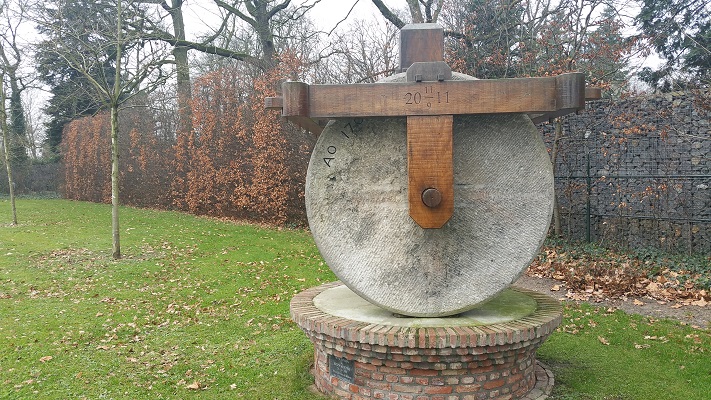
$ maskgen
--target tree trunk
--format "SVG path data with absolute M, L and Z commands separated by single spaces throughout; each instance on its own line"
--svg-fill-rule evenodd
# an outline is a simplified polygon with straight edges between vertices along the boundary
M 192 97 L 190 75 L 188 60 L 188 48 L 184 46 L 178 46 L 176 45 L 172 51 L 176 65 L 177 96 L 178 114 L 178 125 L 177 129 L 178 135 L 187 135 L 193 130 L 192 119 L 192 108 L 191 103 Z M 173 34 L 175 38 L 181 41 L 185 41 L 185 25 L 182 10 L 183 0 L 172 0 L 172 5 L 169 11 L 173 26 Z
M 111 172 L 111 187 L 112 209 L 112 254 L 114 259 L 121 259 L 120 240 L 119 213 L 119 157 L 118 134 L 119 133 L 118 108 L 117 104 L 112 104 L 111 109 L 111 161 L 112 165 Z
M 4 76 L 0 73 L 0 118 L 3 118 L 0 122 L 0 129 L 2 130 L 4 154 L 9 186 L 9 191 L 12 213 L 12 225 L 17 225 L 17 217 L 14 190 L 14 183 L 12 171 L 10 152 L 10 146 L 8 133 L 7 116 L 5 105 Z
M 444 0 L 430 0 L 426 1 L 420 0 L 406 0 L 410 13 L 412 23 L 436 23 L 440 13 L 444 4 Z M 382 0 L 372 0 L 373 3 L 384 17 L 394 25 L 400 29 L 406 24 L 384 4 Z M 420 5 L 424 6 L 424 15 Z
M 122 1 L 117 1 L 117 19 L 116 64 L 113 91 L 110 95 L 110 114 L 111 136 L 111 187 L 112 209 L 112 254 L 114 259 L 121 259 L 120 240 L 119 211 L 119 145 L 118 141 L 119 135 L 119 119 L 118 110 L 120 102 L 121 92 L 121 64 L 123 43 L 122 32 Z
M 412 21 L 412 23 L 423 23 L 425 22 L 423 16 L 420 6 L 419 1 L 417 0 L 407 0 L 407 3 L 409 7 L 411 15 Z
M 271 16 L 267 8 L 267 2 L 260 2 L 256 8 L 253 17 L 257 23 L 254 27 L 257 32 L 260 42 L 262 48 L 263 56 L 264 70 L 269 70 L 275 66 L 275 61 L 276 51 L 274 43 L 274 38 L 270 24 Z
M 173 55 L 176 63 L 177 81 L 177 95 L 178 117 L 178 124 L 177 131 L 179 135 L 187 135 L 193 130 L 192 119 L 192 107 L 191 102 L 192 98 L 190 77 L 188 61 L 188 49 L 184 47 L 176 47 L 173 50 Z

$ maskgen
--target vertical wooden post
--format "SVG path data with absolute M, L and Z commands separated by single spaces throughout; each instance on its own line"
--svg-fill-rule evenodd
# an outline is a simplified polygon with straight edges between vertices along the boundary
M 407 116 L 408 182 L 409 215 L 421 227 L 426 229 L 440 228 L 450 220 L 454 210 L 453 173 L 453 152 L 452 143 L 453 115 L 433 115 L 429 116 Z M 451 71 L 444 61 L 444 37 L 442 27 L 436 24 L 413 24 L 402 27 L 400 41 L 400 66 L 403 71 L 407 71 L 407 81 L 416 82 L 437 81 L 451 78 Z
M 423 228 L 440 228 L 451 218 L 454 208 L 453 177 L 453 146 L 452 137 L 453 115 L 442 115 L 440 116 L 408 116 L 407 122 L 408 174 L 408 189 L 409 215 Z

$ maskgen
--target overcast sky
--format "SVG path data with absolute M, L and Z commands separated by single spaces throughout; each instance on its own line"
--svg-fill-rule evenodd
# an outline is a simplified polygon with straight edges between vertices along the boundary
M 349 18 L 352 19 L 370 19 L 380 15 L 379 11 L 373 4 L 371 0 L 323 0 L 312 9 L 312 18 L 323 30 L 330 30 L 334 24 L 346 17 L 352 6 L 356 4 Z M 405 9 L 407 6 L 406 0 L 384 0 L 384 3 L 389 6 L 391 10 Z
M 371 0 L 321 0 L 310 12 L 309 16 L 321 30 L 328 32 L 340 21 L 347 16 L 350 9 L 356 4 L 348 20 L 382 18 L 378 10 L 373 4 Z M 214 3 L 201 0 L 191 0 L 186 3 L 185 15 L 187 35 L 189 39 L 195 39 L 199 34 L 207 32 L 209 27 L 216 28 L 220 22 L 220 18 L 217 9 Z M 407 6 L 406 0 L 382 0 L 392 10 L 405 10 Z M 292 4 L 296 5 L 305 3 L 310 4 L 315 0 L 292 0 Z

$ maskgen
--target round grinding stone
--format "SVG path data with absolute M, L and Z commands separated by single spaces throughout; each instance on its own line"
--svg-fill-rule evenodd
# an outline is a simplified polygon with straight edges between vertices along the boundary
M 502 291 L 520 276 L 535 255 L 545 237 L 552 213 L 553 195 L 553 174 L 547 151 L 538 131 L 526 115 L 498 114 L 498 115 L 454 116 L 453 134 L 454 210 L 452 218 L 441 229 L 423 229 L 409 217 L 408 200 L 406 118 L 339 119 L 331 122 L 319 137 L 309 164 L 306 182 L 306 207 L 310 228 L 316 243 L 327 264 L 341 281 L 361 297 L 388 310 L 408 316 L 431 317 L 452 315 L 471 309 Z

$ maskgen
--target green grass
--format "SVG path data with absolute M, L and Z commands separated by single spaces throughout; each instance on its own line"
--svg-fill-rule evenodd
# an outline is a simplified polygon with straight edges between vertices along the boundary
M 637 315 L 628 315 L 623 312 L 570 303 L 565 307 L 563 324 L 538 351 L 538 358 L 554 370 L 556 383 L 553 399 L 604 399 L 609 400 L 634 399 L 645 400 L 649 399 L 662 400 L 690 399 L 707 400 L 711 398 L 711 332 L 693 329 L 670 321 L 661 321 Z
M 288 302 L 294 293 L 334 278 L 322 262 L 308 233 L 301 231 L 281 231 L 198 218 L 184 214 L 133 209 L 122 209 L 122 232 L 123 261 L 113 261 L 110 256 L 110 212 L 109 206 L 58 200 L 24 200 L 18 203 L 19 227 L 0 226 L 0 340 L 0 398 L 146 398 L 251 398 L 308 399 L 310 343 L 288 317 Z M 0 202 L 0 216 L 10 207 Z
M 122 261 L 113 261 L 110 256 L 110 206 L 68 201 L 22 199 L 17 203 L 20 226 L 9 226 L 9 201 L 0 198 L 0 399 L 235 399 L 322 399 L 307 389 L 313 383 L 308 371 L 313 349 L 304 334 L 289 319 L 289 300 L 296 292 L 335 279 L 321 259 L 307 231 L 278 230 L 195 217 L 186 214 L 122 208 Z M 658 321 L 571 304 L 567 304 L 565 324 L 539 349 L 540 358 L 553 367 L 556 378 L 555 399 L 709 399 L 711 391 L 711 338 L 708 331 L 695 330 L 670 322 Z

